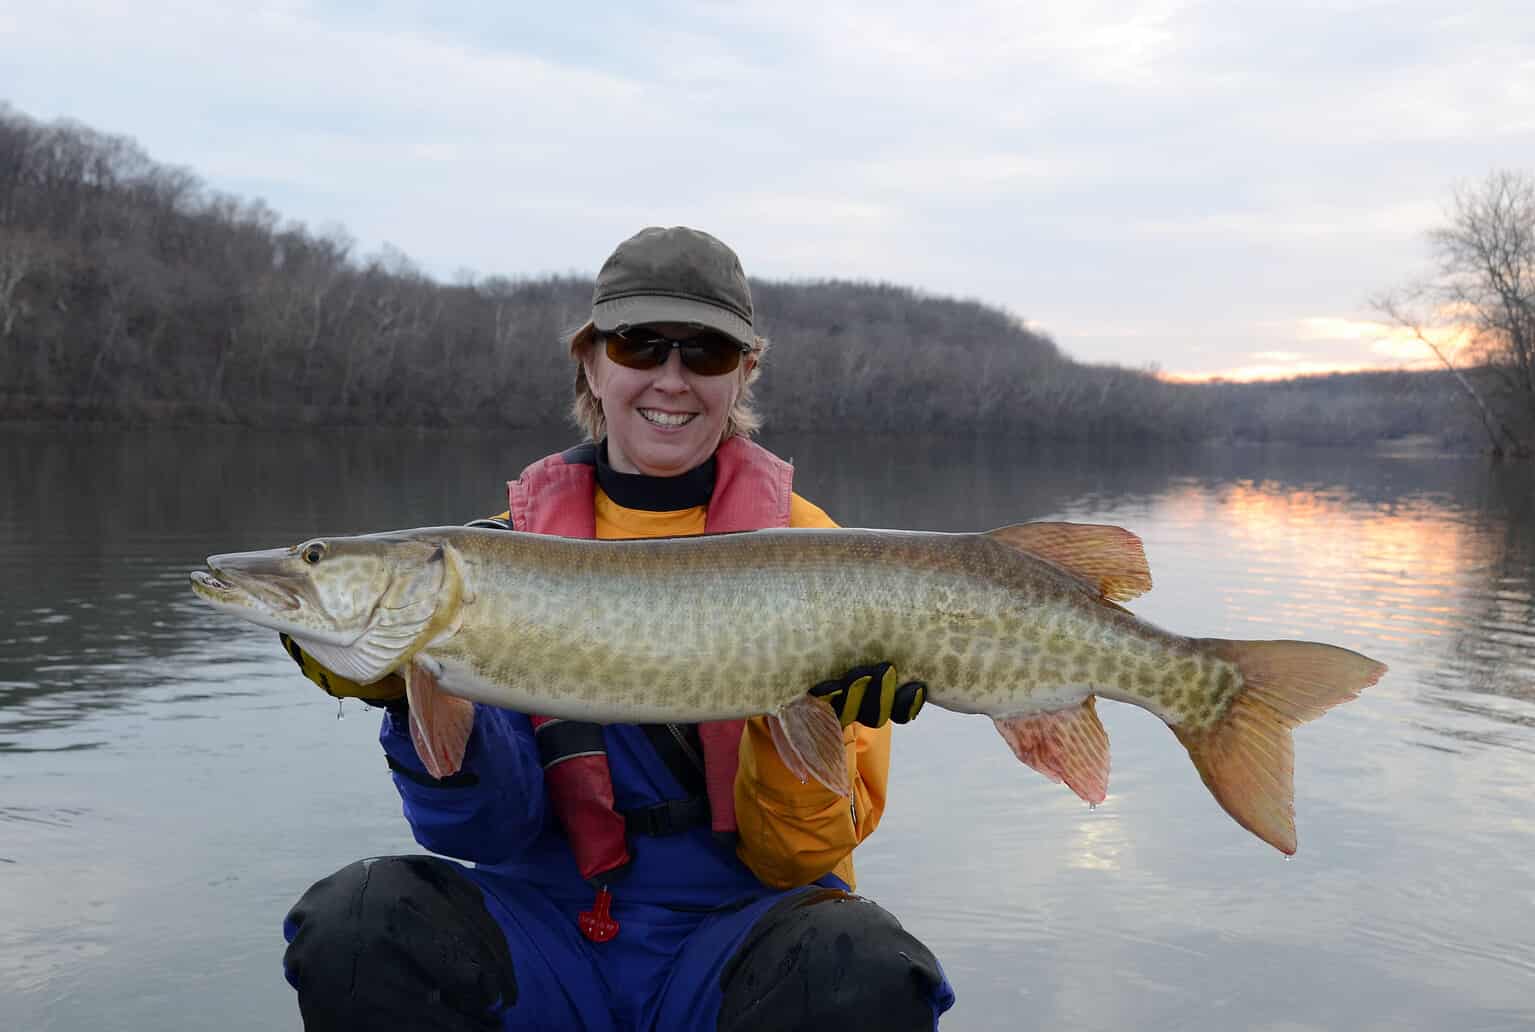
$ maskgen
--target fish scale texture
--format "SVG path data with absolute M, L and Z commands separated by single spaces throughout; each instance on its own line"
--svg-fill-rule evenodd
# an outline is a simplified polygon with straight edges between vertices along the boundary
M 1168 634 L 1101 600 L 1057 567 L 983 535 L 846 530 L 771 531 L 666 541 L 600 542 L 467 529 L 430 531 L 456 551 L 465 581 L 461 627 L 427 652 L 444 665 L 443 687 L 482 701 L 561 716 L 612 721 L 709 720 L 777 711 L 811 685 L 860 663 L 889 659 L 906 677 L 927 681 L 932 702 L 959 711 L 1014 715 L 1057 710 L 1093 693 L 1149 708 L 1170 723 L 1202 728 L 1218 720 L 1241 685 L 1233 664 L 1181 636 Z

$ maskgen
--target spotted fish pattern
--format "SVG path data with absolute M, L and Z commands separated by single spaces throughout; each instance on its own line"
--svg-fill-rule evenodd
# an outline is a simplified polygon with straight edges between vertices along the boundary
M 1219 802 L 1243 825 L 1287 853 L 1294 850 L 1290 729 L 1374 683 L 1386 668 L 1347 649 L 1307 642 L 1250 642 L 1186 637 L 1154 627 L 1120 606 L 1151 586 L 1140 541 L 1121 528 L 1041 522 L 974 534 L 848 529 L 794 529 L 659 540 L 592 541 L 469 528 L 435 528 L 307 542 L 292 549 L 211 557 L 198 593 L 234 613 L 283 591 L 300 601 L 286 613 L 242 616 L 288 631 L 323 662 L 352 663 L 352 674 L 406 668 L 423 724 L 417 750 L 435 754 L 428 769 L 455 767 L 468 724 L 446 736 L 434 732 L 429 692 L 559 717 L 605 722 L 697 722 L 767 714 L 784 721 L 780 749 L 791 769 L 816 771 L 811 738 L 840 730 L 806 688 L 859 664 L 889 660 L 906 678 L 927 682 L 929 702 L 952 710 L 989 715 L 1020 759 L 1097 803 L 1107 790 L 1108 742 L 1095 708 L 1098 697 L 1144 707 L 1173 729 Z M 823 751 L 840 758 L 840 737 Z

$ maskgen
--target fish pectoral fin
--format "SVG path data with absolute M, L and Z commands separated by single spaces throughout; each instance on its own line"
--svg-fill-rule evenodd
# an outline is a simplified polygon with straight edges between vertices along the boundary
M 461 767 L 474 719 L 474 706 L 472 702 L 441 691 L 435 673 L 421 659 L 415 659 L 405 669 L 411 740 L 428 774 L 440 780 L 456 773 Z
M 851 797 L 852 790 L 842 726 L 833 709 L 825 700 L 806 694 L 783 707 L 776 714 L 767 716 L 767 723 L 779 755 L 788 769 L 802 782 L 813 779 L 831 791 L 845 797 Z
M 341 646 L 295 637 L 302 649 L 328 670 L 361 684 L 372 684 L 395 670 L 402 656 L 408 653 L 432 620 L 435 611 L 430 604 L 420 603 L 403 609 L 384 612 L 366 628 L 351 645 Z
M 360 684 L 371 684 L 381 679 L 390 672 L 389 657 L 383 657 L 352 646 L 342 646 L 295 637 L 300 648 L 325 670 Z
M 1107 735 L 1096 713 L 1095 697 L 1089 696 L 1080 705 L 1045 713 L 1022 716 L 993 718 L 998 730 L 1019 759 L 1054 781 L 1064 783 L 1086 802 L 1095 805 L 1106 799 L 1110 765 L 1110 753 Z
M 1057 565 L 1083 582 L 1100 597 L 1115 602 L 1129 601 L 1151 589 L 1152 580 L 1142 544 L 1136 535 L 1118 526 L 1049 522 L 1036 522 L 1007 526 L 986 532 L 986 536 Z
M 777 752 L 787 769 L 802 783 L 807 782 L 811 776 L 810 771 L 789 739 L 786 731 L 779 717 L 775 715 L 768 715 L 765 719 Z

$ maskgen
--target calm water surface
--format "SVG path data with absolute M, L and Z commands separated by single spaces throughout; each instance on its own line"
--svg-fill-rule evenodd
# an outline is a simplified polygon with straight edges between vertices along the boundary
M 882 901 L 939 953 L 961 995 L 952 1029 L 1514 1029 L 1535 1026 L 1535 585 L 1535 479 L 1529 469 L 1493 468 L 1476 459 L 1395 459 L 1338 452 L 1023 450 L 1003 442 L 768 440 L 797 463 L 798 488 L 846 524 L 968 531 L 1038 517 L 1115 522 L 1143 536 L 1158 586 L 1133 609 L 1184 634 L 1322 639 L 1367 652 L 1392 666 L 1375 690 L 1296 735 L 1300 855 L 1288 862 L 1230 822 L 1207 794 L 1180 746 L 1152 716 L 1122 705 L 1101 707 L 1115 750 L 1110 799 L 1093 811 L 1014 760 L 987 720 L 932 711 L 898 732 L 890 805 L 881 831 L 859 852 L 860 890 Z M 341 709 L 298 676 L 269 634 L 217 616 L 190 595 L 185 576 L 209 552 L 285 544 L 313 534 L 456 522 L 503 508 L 501 481 L 562 440 L 0 430 L 0 833 L 0 1029 L 298 1029 L 280 965 L 282 913 L 310 882 L 358 856 L 413 850 L 376 743 L 377 715 L 353 703 Z

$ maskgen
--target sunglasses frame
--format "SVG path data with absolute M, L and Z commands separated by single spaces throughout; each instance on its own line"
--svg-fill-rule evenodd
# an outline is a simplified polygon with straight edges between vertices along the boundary
M 640 370 L 659 368 L 668 360 L 671 351 L 678 351 L 682 364 L 695 375 L 708 376 L 725 375 L 739 368 L 741 358 L 753 350 L 750 346 L 739 342 L 718 331 L 706 331 L 706 336 L 685 339 L 673 338 L 652 330 L 643 330 L 649 339 L 643 340 L 628 335 L 643 328 L 633 327 L 625 331 L 602 331 L 605 352 L 610 360 L 623 367 Z M 729 350 L 731 358 L 726 368 L 716 369 L 708 367 L 709 353 Z M 632 346 L 641 346 L 646 350 L 622 357 L 614 354 L 613 341 L 622 341 Z M 636 364 L 630 359 L 648 354 L 649 357 Z M 700 368 L 694 363 L 702 359 L 706 368 Z M 721 344 L 734 347 L 722 349 Z

